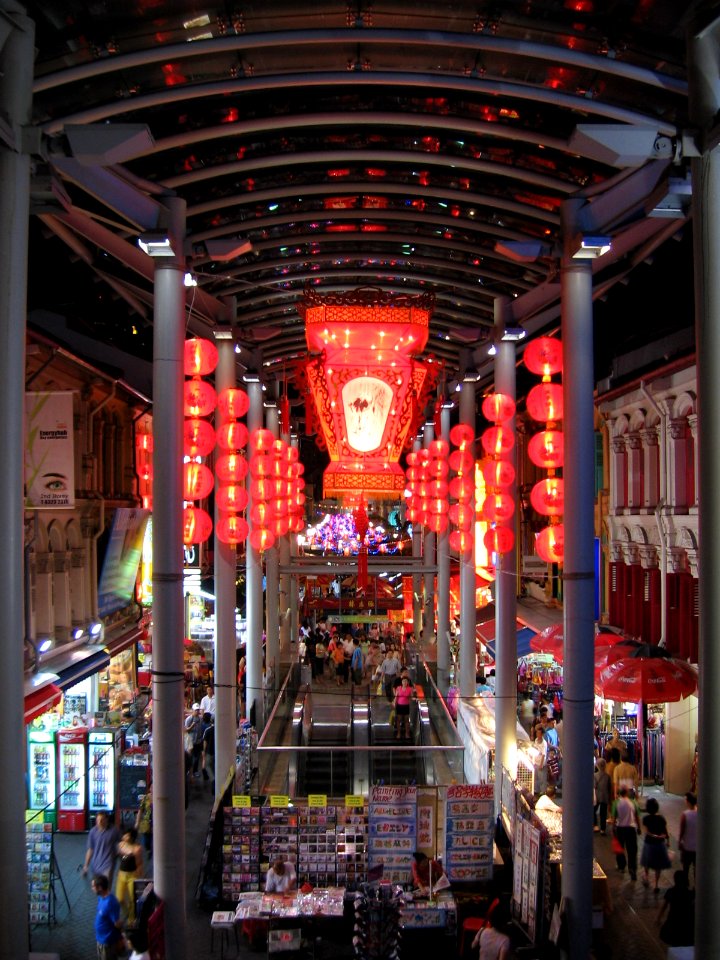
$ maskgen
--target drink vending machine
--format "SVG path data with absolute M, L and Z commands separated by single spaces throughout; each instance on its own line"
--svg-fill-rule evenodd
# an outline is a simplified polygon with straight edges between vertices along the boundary
M 79 832 L 87 829 L 87 796 L 86 785 L 87 743 L 88 729 L 83 727 L 69 727 L 58 731 L 57 737 L 58 749 L 58 780 L 59 786 L 57 827 L 59 831 Z
M 55 735 L 54 731 L 42 730 L 30 730 L 28 734 L 28 762 L 29 810 L 40 810 L 45 809 L 51 816 L 45 818 L 54 820 L 56 803 L 56 772 Z
M 116 801 L 117 772 L 121 746 L 121 728 L 95 728 L 88 731 L 88 809 L 91 814 L 101 811 L 108 812 L 114 809 Z

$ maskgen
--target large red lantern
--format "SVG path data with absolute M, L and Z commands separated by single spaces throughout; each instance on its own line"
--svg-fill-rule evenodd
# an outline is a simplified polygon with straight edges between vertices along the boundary
M 543 382 L 533 387 L 529 392 L 527 398 L 527 412 L 535 420 L 543 422 L 555 422 L 563 419 L 563 391 L 561 383 Z
M 246 477 L 248 470 L 248 465 L 247 461 L 243 455 L 238 453 L 231 453 L 218 457 L 215 463 L 215 471 L 218 481 L 227 484 L 240 482 Z
M 463 423 L 459 423 L 452 427 L 449 434 L 450 443 L 459 448 L 463 448 L 471 444 L 474 439 L 474 433 L 473 429 L 469 424 Z
M 552 524 L 536 534 L 536 551 L 539 556 L 548 563 L 553 563 L 562 564 L 564 556 L 564 526 L 561 524 Z
M 274 511 L 269 502 L 261 500 L 252 503 L 250 515 L 253 526 L 257 528 L 263 528 L 268 527 L 271 521 L 274 517 Z
M 487 530 L 483 537 L 483 542 L 485 547 L 489 553 L 506 553 L 512 549 L 515 539 L 513 530 L 506 526 L 497 526 Z
M 450 505 L 448 512 L 449 519 L 458 529 L 466 532 L 470 532 L 475 521 L 475 509 L 468 503 L 461 502 Z
M 447 514 L 439 513 L 431 513 L 428 518 L 428 527 L 431 532 L 438 534 L 444 533 L 448 528 L 448 519 Z
M 449 535 L 449 544 L 450 548 L 461 554 L 469 552 L 472 546 L 473 540 L 472 536 L 469 532 L 461 530 L 453 530 Z
M 530 495 L 531 504 L 538 513 L 545 516 L 560 516 L 564 509 L 564 484 L 562 478 L 554 477 L 549 477 L 535 484 L 532 489 Z
M 459 474 L 468 474 L 472 473 L 474 465 L 474 459 L 471 453 L 467 450 L 458 449 L 453 451 L 450 455 L 448 460 L 450 469 Z
M 206 465 L 193 461 L 183 464 L 183 499 L 188 501 L 201 500 L 209 496 L 214 484 L 214 477 L 212 472 Z
M 219 392 L 217 400 L 217 406 L 224 418 L 229 419 L 238 419 L 244 416 L 247 412 L 249 408 L 249 398 L 247 394 L 244 390 L 237 388 L 226 388 Z
M 202 379 L 192 379 L 186 381 L 184 385 L 184 417 L 191 418 L 209 416 L 215 410 L 217 399 L 215 390 L 212 385 Z
M 184 455 L 192 458 L 208 456 L 214 448 L 216 437 L 214 427 L 206 420 L 195 418 L 184 420 Z
M 515 468 L 511 462 L 504 460 L 483 460 L 481 463 L 481 470 L 487 486 L 502 487 L 508 487 L 515 481 Z
M 270 529 L 257 527 L 250 532 L 249 539 L 251 546 L 258 551 L 262 551 L 270 549 L 274 546 L 276 539 L 275 535 Z
M 486 429 L 481 436 L 481 443 L 485 452 L 492 456 L 503 456 L 509 452 L 514 446 L 514 435 L 512 430 L 502 425 L 498 425 Z
M 431 478 L 438 479 L 443 479 L 447 477 L 450 468 L 447 459 L 433 459 L 428 466 L 428 472 Z
M 245 509 L 248 503 L 248 494 L 244 485 L 231 483 L 229 484 L 220 484 L 216 491 L 215 497 L 217 506 L 219 510 L 227 512 L 239 512 Z
M 248 536 L 249 528 L 246 520 L 242 517 L 235 514 L 230 514 L 219 519 L 216 530 L 218 539 L 222 542 L 232 545 L 236 545 L 244 542 Z
M 184 372 L 186 377 L 205 376 L 210 374 L 216 369 L 218 361 L 218 351 L 213 342 L 206 339 L 196 338 L 184 341 Z
M 273 433 L 269 430 L 263 428 L 252 431 L 249 439 L 251 450 L 256 454 L 270 453 L 273 451 L 275 440 Z
M 288 533 L 290 525 L 290 517 L 286 514 L 283 516 L 276 515 L 271 522 L 270 529 L 277 539 Z
M 504 522 L 508 520 L 513 516 L 514 510 L 514 499 L 509 494 L 499 492 L 489 494 L 485 499 L 482 505 L 481 511 L 484 518 L 489 522 Z
M 449 445 L 447 441 L 443 439 L 438 439 L 430 442 L 427 449 L 432 460 L 441 461 L 449 455 Z
M 231 420 L 220 426 L 217 431 L 217 443 L 220 448 L 227 451 L 236 451 L 242 449 L 246 446 L 248 439 L 248 430 L 244 423 L 235 420 Z
M 456 477 L 451 480 L 448 487 L 450 497 L 460 501 L 468 501 L 472 499 L 475 489 L 475 484 L 474 479 L 468 476 Z
M 530 371 L 545 378 L 562 371 L 562 343 L 558 339 L 549 337 L 540 337 L 530 342 L 525 349 L 524 354 L 525 364 Z
M 533 435 L 528 444 L 528 455 L 531 461 L 537 466 L 548 469 L 556 469 L 562 467 L 564 462 L 563 432 L 555 430 L 543 430 Z
M 183 543 L 186 545 L 205 542 L 209 537 L 212 531 L 212 520 L 207 512 L 200 507 L 186 506 L 183 511 Z
M 496 423 L 501 423 L 510 419 L 514 416 L 516 409 L 516 404 L 512 397 L 499 393 L 492 393 L 485 398 L 482 404 L 482 413 L 486 420 Z

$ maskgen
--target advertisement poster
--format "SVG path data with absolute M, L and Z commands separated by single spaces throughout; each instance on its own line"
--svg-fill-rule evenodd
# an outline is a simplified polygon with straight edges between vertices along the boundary
M 458 785 L 447 787 L 446 808 L 446 819 L 445 868 L 450 881 L 472 881 L 492 878 L 493 858 L 493 840 L 495 823 L 494 812 L 494 784 Z
M 441 849 L 436 842 L 436 792 L 424 790 L 419 787 L 417 795 L 417 849 L 423 851 L 430 857 L 436 857 L 436 849 Z
M 73 424 L 73 392 L 36 393 L 26 392 L 25 400 L 25 507 L 31 509 L 74 508 L 75 498 Z
M 527 852 L 527 856 L 529 867 L 528 900 L 528 933 L 531 940 L 535 941 L 537 922 L 536 924 L 537 913 L 540 858 L 540 832 L 531 825 L 529 829 L 529 840 Z
M 134 598 L 137 573 L 142 551 L 145 529 L 151 511 L 135 508 L 118 508 L 115 512 L 105 553 L 98 591 L 98 611 L 100 616 L 104 617 L 124 607 Z
M 394 785 L 385 786 L 379 785 L 371 788 L 369 808 L 369 871 L 382 866 L 382 879 L 398 883 L 411 883 L 412 852 L 417 849 L 416 827 L 417 805 L 417 790 L 416 786 Z

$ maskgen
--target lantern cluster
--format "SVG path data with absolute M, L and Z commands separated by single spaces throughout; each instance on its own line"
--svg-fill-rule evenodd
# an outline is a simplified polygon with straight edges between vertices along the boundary
M 462 423 L 454 426 L 450 432 L 450 443 L 454 448 L 447 459 L 452 476 L 449 482 L 448 490 L 451 501 L 448 512 L 448 518 L 452 527 L 449 537 L 449 547 L 462 555 L 470 552 L 474 543 L 473 532 L 475 521 L 475 505 L 474 501 L 475 481 L 475 464 L 473 451 L 474 431 L 470 425 Z
M 542 381 L 531 389 L 527 398 L 527 409 L 531 418 L 545 424 L 545 428 L 534 435 L 528 445 L 528 455 L 535 465 L 547 471 L 547 476 L 533 486 L 530 496 L 531 504 L 538 513 L 549 518 L 549 525 L 536 535 L 536 549 L 539 556 L 548 563 L 562 563 L 564 552 L 564 530 L 562 522 L 564 507 L 564 488 L 562 479 L 556 472 L 563 467 L 563 434 L 557 428 L 557 422 L 563 419 L 563 393 L 561 383 L 552 382 L 552 376 L 562 372 L 562 343 L 555 338 L 543 337 L 529 343 L 524 355 L 525 364 L 530 371 L 542 377 Z
M 511 550 L 516 539 L 511 525 L 516 502 L 509 490 L 515 479 L 515 468 L 507 457 L 514 445 L 514 433 L 507 423 L 515 414 L 515 402 L 511 397 L 497 393 L 486 396 L 482 406 L 483 417 L 495 425 L 486 429 L 480 439 L 486 455 L 481 465 L 487 492 L 480 511 L 484 519 L 491 525 L 484 535 L 483 542 L 489 553 L 505 553 Z
M 299 463 L 297 448 L 291 446 L 281 439 L 276 439 L 270 430 L 260 429 L 252 432 L 249 439 L 250 451 L 249 471 L 250 469 L 252 503 L 251 510 L 252 530 L 250 534 L 250 544 L 257 550 L 266 550 L 274 546 L 277 539 L 290 531 L 297 532 L 303 529 L 304 505 L 304 492 L 303 465 Z
M 410 452 L 407 456 L 406 480 L 408 495 L 406 518 L 413 523 L 420 523 L 436 534 L 443 533 L 448 527 L 449 502 L 448 497 L 449 490 L 448 481 L 449 467 L 448 462 L 449 444 L 444 440 L 433 440 L 427 448 Z
M 138 480 L 138 491 L 144 509 L 152 510 L 153 459 L 153 438 L 151 433 L 137 433 L 135 440 L 135 469 Z
M 234 546 L 242 543 L 246 540 L 249 528 L 244 513 L 248 503 L 248 496 L 245 481 L 248 471 L 248 463 L 243 453 L 248 443 L 248 429 L 241 419 L 249 410 L 249 399 L 246 392 L 237 388 L 226 388 L 219 393 L 218 400 L 219 422 L 217 432 L 217 444 L 218 452 L 215 462 L 217 522 L 216 534 L 220 541 Z
M 207 541 L 212 531 L 212 519 L 207 511 L 196 505 L 196 501 L 206 500 L 214 487 L 213 473 L 203 461 L 212 451 L 215 445 L 215 431 L 207 419 L 215 410 L 217 399 L 214 387 L 202 378 L 214 372 L 218 361 L 218 350 L 211 341 L 197 338 L 184 341 L 184 370 L 186 379 L 184 386 L 184 432 L 183 497 L 185 503 L 183 513 L 183 543 L 187 545 Z

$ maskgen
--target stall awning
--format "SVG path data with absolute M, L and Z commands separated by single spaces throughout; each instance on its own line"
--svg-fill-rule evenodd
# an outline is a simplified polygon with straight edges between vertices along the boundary
M 26 725 L 30 723 L 36 718 L 42 715 L 50 710 L 58 704 L 62 696 L 62 690 L 54 683 L 48 683 L 43 686 L 33 690 L 25 695 L 24 700 L 24 722 Z
M 59 657 L 50 664 L 51 669 L 58 675 L 57 685 L 64 691 L 96 673 L 110 664 L 110 655 L 106 649 L 102 647 L 93 646 L 74 650 L 63 657 Z
M 106 648 L 111 658 L 114 657 L 141 639 L 145 632 L 143 628 L 135 624 L 125 632 L 115 637 L 105 637 L 105 642 Z
M 476 636 L 486 647 L 491 657 L 495 660 L 495 639 L 496 621 L 493 619 L 476 625 Z M 531 638 L 537 633 L 530 628 L 525 626 L 519 621 L 516 621 L 517 627 L 517 657 L 519 658 L 527 655 L 531 652 L 530 643 Z

